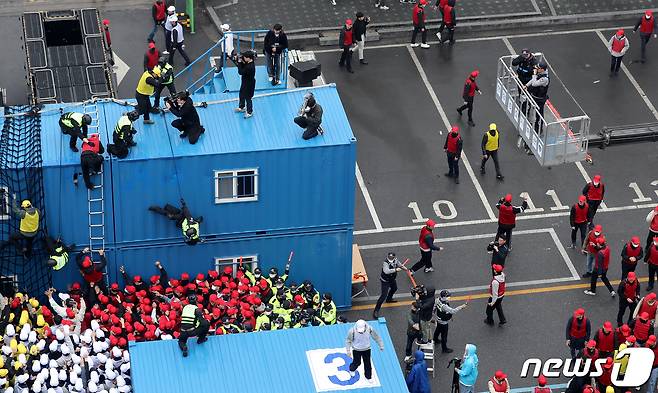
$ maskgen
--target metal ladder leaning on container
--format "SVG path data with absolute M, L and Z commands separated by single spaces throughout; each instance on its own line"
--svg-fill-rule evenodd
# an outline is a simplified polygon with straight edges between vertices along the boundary
M 434 371 L 435 367 L 434 348 L 434 342 L 429 343 L 425 344 L 418 343 L 418 350 L 424 353 L 427 366 L 427 370 L 432 376 L 433 379 L 435 374 Z
M 87 189 L 88 197 L 88 215 L 89 237 L 89 247 L 92 256 L 105 248 L 105 230 L 104 213 L 105 213 L 103 173 L 103 164 L 101 164 L 100 171 L 96 174 L 91 175 L 91 179 L 94 185 L 93 189 Z M 99 133 L 98 112 L 98 106 L 95 100 L 90 101 L 92 102 L 84 104 L 84 114 L 88 114 L 92 119 L 91 123 L 88 127 L 90 133 Z M 107 266 L 104 275 L 107 284 L 108 286 Z

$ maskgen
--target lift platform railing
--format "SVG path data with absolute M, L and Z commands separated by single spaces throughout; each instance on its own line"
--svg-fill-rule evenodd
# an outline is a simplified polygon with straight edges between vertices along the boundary
M 223 78 L 224 67 L 233 65 L 224 49 L 228 43 L 227 40 L 232 40 L 235 53 L 239 54 L 247 50 L 251 50 L 256 52 L 258 56 L 262 56 L 262 50 L 261 37 L 269 31 L 267 30 L 252 30 L 248 31 L 231 31 L 224 33 L 222 38 L 205 52 L 197 58 L 188 66 L 176 74 L 176 80 L 183 81 L 186 90 L 192 93 L 197 92 L 215 77 Z M 287 50 L 282 53 L 281 60 L 282 65 L 281 69 L 282 77 L 281 81 L 286 87 L 288 76 L 288 66 L 289 62 Z
M 587 154 L 590 119 L 586 114 L 565 118 L 561 117 L 555 105 L 548 100 L 545 105 L 542 114 L 537 103 L 533 98 L 523 87 L 511 63 L 515 56 L 509 55 L 500 58 L 498 64 L 496 86 L 496 99 L 518 131 L 520 136 L 535 156 L 541 166 L 550 166 L 581 161 L 585 159 Z M 541 53 L 534 53 L 536 59 L 546 61 L 549 66 L 549 77 L 551 77 L 550 70 L 550 64 Z

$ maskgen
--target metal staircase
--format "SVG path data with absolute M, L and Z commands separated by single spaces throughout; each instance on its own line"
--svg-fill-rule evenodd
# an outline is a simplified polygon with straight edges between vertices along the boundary
M 89 247 L 92 253 L 97 253 L 105 248 L 105 219 L 104 221 L 105 205 L 104 200 L 103 165 L 97 174 L 93 174 L 91 178 L 94 185 L 93 189 L 87 189 L 88 197 Z M 88 126 L 90 133 L 99 133 L 99 122 L 98 107 L 96 102 L 84 105 L 84 113 L 90 115 L 92 119 L 91 125 Z

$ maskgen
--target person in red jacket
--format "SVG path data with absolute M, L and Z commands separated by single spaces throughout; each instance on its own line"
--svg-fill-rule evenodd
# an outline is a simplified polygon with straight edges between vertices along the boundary
M 493 265 L 493 277 L 490 283 L 489 290 L 489 298 L 487 303 L 485 324 L 492 325 L 494 324 L 493 315 L 493 311 L 496 310 L 499 318 L 499 325 L 505 325 L 506 320 L 502 306 L 502 302 L 504 298 L 506 287 L 505 281 L 506 277 L 503 271 L 503 266 L 499 265 Z
M 595 333 L 594 337 L 594 341 L 596 341 L 596 347 L 599 352 L 599 356 L 602 358 L 607 357 L 612 355 L 615 349 L 615 335 L 613 331 L 612 323 L 610 321 L 606 321 L 600 329 Z
M 94 286 L 98 286 L 103 293 L 107 293 L 103 276 L 107 262 L 104 250 L 98 251 L 100 262 L 96 263 L 92 261 L 92 254 L 89 248 L 85 247 L 76 257 L 76 263 L 83 278 L 89 285 L 83 286 L 83 290 L 88 292 L 90 287 Z
M 339 46 L 343 51 L 339 63 L 340 67 L 346 66 L 347 71 L 351 73 L 355 73 L 354 72 L 351 65 L 352 59 L 352 53 L 356 45 L 356 37 L 354 37 L 353 26 L 351 19 L 346 19 L 345 24 L 339 35 Z
M 436 224 L 433 219 L 429 219 L 421 230 L 419 236 L 419 244 L 421 255 L 421 259 L 411 267 L 411 275 L 424 266 L 424 273 L 434 272 L 432 265 L 432 250 L 439 251 L 443 250 L 443 247 L 434 246 L 434 235 L 432 231 Z
M 630 272 L 634 272 L 636 268 L 638 260 L 642 259 L 644 255 L 643 249 L 640 246 L 640 240 L 638 236 L 633 236 L 629 242 L 622 248 L 621 256 L 622 258 L 621 262 L 622 272 L 622 280 L 625 279 Z
M 602 236 L 597 239 L 597 252 L 595 258 L 594 269 L 593 269 L 590 281 L 590 289 L 583 291 L 586 295 L 596 296 L 596 284 L 599 277 L 610 292 L 610 294 L 613 298 L 616 294 L 607 277 L 607 273 L 610 259 L 610 250 L 606 242 L 605 237 Z
M 599 390 L 594 390 L 594 388 L 590 388 L 590 391 L 584 390 L 582 392 L 593 393 L 601 391 L 601 392 L 605 392 L 607 387 L 612 385 L 611 376 L 614 362 L 612 357 L 607 357 L 605 362 L 602 366 L 602 375 L 596 378 L 596 384 Z
M 492 376 L 488 382 L 488 388 L 490 393 L 510 393 L 510 386 L 506 374 L 500 370 L 495 372 L 494 376 Z
M 144 71 L 148 71 L 153 70 L 154 67 L 158 65 L 158 61 L 160 56 L 160 52 L 156 47 L 155 43 L 151 42 L 148 44 L 148 48 L 144 56 L 143 64 L 144 68 Z
M 640 315 L 629 323 L 629 326 L 632 330 L 633 334 L 636 338 L 638 345 L 643 345 L 652 334 L 654 329 L 648 314 L 647 312 L 642 312 Z
M 649 318 L 655 326 L 658 325 L 657 316 L 658 305 L 658 301 L 656 301 L 656 294 L 652 292 L 640 299 L 635 310 L 633 314 L 633 319 L 643 312 L 647 312 L 649 314 Z
M 651 211 L 650 211 L 646 218 L 646 221 L 649 225 L 649 230 L 646 241 L 645 251 L 648 251 L 654 237 L 658 236 L 658 205 Z
M 627 324 L 623 324 L 622 326 L 615 329 L 615 339 L 614 346 L 616 350 L 621 344 L 625 343 L 628 338 L 631 334 L 631 330 L 629 326 Z
M 575 360 L 577 352 L 584 348 L 585 342 L 589 340 L 591 333 L 591 328 L 590 321 L 585 316 L 585 309 L 580 308 L 575 310 L 572 317 L 570 317 L 566 325 L 566 345 L 570 348 L 571 358 Z
M 576 234 L 580 230 L 581 246 L 584 245 L 587 232 L 588 216 L 589 206 L 586 202 L 586 198 L 584 195 L 580 195 L 577 203 L 574 204 L 571 208 L 570 215 L 571 237 L 571 244 L 570 248 L 576 248 Z
M 602 225 L 595 225 L 593 229 L 588 232 L 585 243 L 583 243 L 582 253 L 586 255 L 586 270 L 582 277 L 586 278 L 591 276 L 594 264 L 594 260 L 597 252 L 596 244 L 597 246 L 597 239 L 603 236 L 602 231 Z
M 483 94 L 475 80 L 480 75 L 480 71 L 476 70 L 474 72 L 473 70 L 464 83 L 464 90 L 462 93 L 462 97 L 464 100 L 464 105 L 463 105 L 456 109 L 460 117 L 464 110 L 468 109 L 468 125 L 475 128 L 475 124 L 473 121 L 473 100 L 475 97 L 475 92 L 478 92 L 478 94 Z
M 163 34 L 165 33 L 164 26 L 165 21 L 167 16 L 166 11 L 166 5 L 164 0 L 156 0 L 153 4 L 151 14 L 152 12 L 152 17 L 154 24 L 154 26 L 147 39 L 148 42 L 153 42 L 155 34 L 159 26 L 163 26 Z
M 652 366 L 652 370 L 649 378 L 648 387 L 646 391 L 651 393 L 655 392 L 656 384 L 658 380 L 658 347 L 656 337 L 655 335 L 650 335 L 644 347 L 651 348 L 654 353 L 654 358 Z
M 610 39 L 607 44 L 608 49 L 611 55 L 610 76 L 616 76 L 622 63 L 622 59 L 629 48 L 629 41 L 626 37 L 623 29 L 619 29 Z
M 91 175 L 101 171 L 104 159 L 102 155 L 105 151 L 99 135 L 98 133 L 93 133 L 83 140 L 82 149 L 80 160 L 83 178 L 85 184 L 88 189 L 92 189 L 96 186 L 91 182 Z
M 447 158 L 449 171 L 444 175 L 453 178 L 456 184 L 459 184 L 459 161 L 462 151 L 463 141 L 459 133 L 459 128 L 456 126 L 452 126 L 451 132 L 447 136 L 444 145 L 444 150 L 447 154 Z
M 411 41 L 411 46 L 416 47 L 420 46 L 416 43 L 416 39 L 418 32 L 421 32 L 422 43 L 420 44 L 421 47 L 426 49 L 431 46 L 426 43 L 427 33 L 425 23 L 426 18 L 425 11 L 425 7 L 427 4 L 427 0 L 419 0 L 417 4 L 414 7 L 412 13 L 413 31 Z
M 512 231 L 515 226 L 516 215 L 524 211 L 529 207 L 525 198 L 521 206 L 512 206 L 512 195 L 508 193 L 505 197 L 500 199 L 496 206 L 499 211 L 498 230 L 494 241 L 497 242 L 498 238 L 504 233 L 510 253 L 512 250 L 512 244 L 511 239 L 512 235 Z
M 586 344 L 584 349 L 579 352 L 578 357 L 582 358 L 583 360 L 590 359 L 590 370 L 594 372 L 595 368 L 594 362 L 601 357 L 598 350 L 595 345 L 597 344 L 595 340 L 590 339 Z
M 655 236 L 651 245 L 647 250 L 644 258 L 644 262 L 648 264 L 649 281 L 648 282 L 647 291 L 651 291 L 653 288 L 656 275 L 658 275 L 658 236 Z
M 454 8 L 455 4 L 455 0 L 448 0 L 446 4 L 443 6 L 441 14 L 442 14 L 442 20 L 439 33 L 440 43 L 442 44 L 448 41 L 450 44 L 454 44 L 454 32 L 456 24 L 456 17 Z M 446 30 L 446 34 L 442 34 L 444 26 Z
M 640 32 L 641 46 L 641 57 L 640 62 L 645 64 L 646 58 L 646 46 L 652 35 L 656 38 L 658 36 L 655 34 L 656 26 L 656 21 L 653 15 L 653 10 L 647 10 L 643 16 L 637 21 L 634 27 L 633 32 L 635 34 L 639 27 Z
M 627 276 L 623 279 L 621 281 L 618 287 L 619 299 L 619 309 L 617 317 L 617 325 L 621 326 L 623 322 L 623 317 L 627 307 L 629 310 L 628 324 L 632 321 L 634 312 L 640 297 L 640 285 L 634 272 L 629 272 Z
M 605 187 L 603 183 L 601 183 L 601 176 L 597 174 L 592 179 L 592 181 L 587 183 L 583 189 L 582 193 L 586 198 L 589 206 L 588 215 L 589 226 L 591 229 L 593 225 L 593 219 L 598 209 L 604 198 L 605 191 Z
M 543 375 L 539 375 L 538 380 L 537 378 L 538 386 L 534 387 L 533 393 L 552 393 L 552 391 L 550 387 L 546 386 L 547 382 L 546 377 Z

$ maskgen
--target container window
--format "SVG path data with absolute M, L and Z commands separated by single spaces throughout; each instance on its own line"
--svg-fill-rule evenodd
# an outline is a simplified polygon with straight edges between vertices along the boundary
M 254 201 L 258 199 L 258 169 L 243 169 L 239 170 L 215 171 L 215 203 L 223 203 L 249 201 Z
M 9 220 L 10 216 L 9 192 L 7 187 L 2 186 L 0 189 L 0 220 Z
M 248 271 L 252 272 L 258 265 L 258 261 L 257 256 L 253 255 L 252 256 L 232 257 L 221 257 L 215 258 L 215 262 L 216 270 L 221 274 L 225 266 L 231 266 L 233 270 L 233 277 L 237 276 L 236 275 L 237 269 L 240 264 L 240 260 L 242 257 L 242 264 Z

